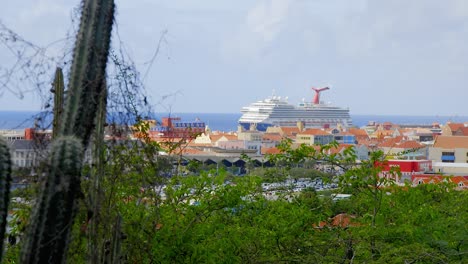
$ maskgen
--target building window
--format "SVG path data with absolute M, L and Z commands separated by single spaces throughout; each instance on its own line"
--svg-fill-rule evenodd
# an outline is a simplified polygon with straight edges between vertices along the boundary
M 454 163 L 455 161 L 455 153 L 453 152 L 442 152 L 442 156 L 441 158 L 442 162 L 449 163 Z

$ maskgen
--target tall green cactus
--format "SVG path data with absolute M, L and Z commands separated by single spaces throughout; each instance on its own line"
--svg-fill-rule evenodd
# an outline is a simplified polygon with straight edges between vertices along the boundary
M 60 123 L 62 119 L 63 108 L 64 90 L 64 81 L 62 69 L 58 66 L 56 69 L 53 85 L 52 91 L 54 94 L 53 127 L 53 132 L 52 137 L 55 138 L 58 136 L 60 127 Z
M 10 188 L 11 180 L 11 168 L 12 166 L 11 162 L 9 149 L 4 140 L 0 137 L 0 200 L 0 261 L 1 264 L 3 249 L 3 245 L 4 237 L 6 232 L 8 209 Z
M 105 86 L 101 84 L 105 81 L 105 72 L 109 50 L 114 10 L 114 0 L 84 0 L 79 32 L 78 32 L 70 75 L 69 85 L 67 93 L 64 121 L 66 125 L 62 125 L 62 133 L 65 135 L 75 135 L 81 139 L 85 147 L 89 140 L 95 125 L 95 118 L 99 101 L 98 98 Z
M 83 149 L 80 140 L 72 136 L 58 137 L 52 144 L 47 177 L 43 189 L 35 207 L 37 208 L 31 219 L 30 226 L 31 231 L 25 239 L 21 263 L 64 263 L 69 238 L 70 228 L 73 223 L 73 218 L 76 205 L 76 195 L 79 191 L 80 187 L 80 182 L 79 177 L 81 170 Z
M 105 74 L 113 20 L 114 0 L 83 0 L 80 27 L 77 36 L 71 69 L 63 119 L 61 122 L 58 137 L 53 144 L 51 154 L 50 168 L 41 194 L 30 222 L 30 229 L 22 250 L 21 263 L 64 263 L 71 228 L 77 205 L 77 198 L 80 193 L 80 182 L 81 166 L 84 156 L 84 150 L 87 146 L 96 123 L 96 117 L 100 96 L 105 94 Z
M 96 126 L 93 143 L 93 164 L 94 168 L 91 174 L 91 186 L 89 191 L 92 214 L 92 220 L 89 226 L 89 239 L 88 241 L 89 263 L 99 263 L 102 245 L 102 239 L 100 239 L 101 231 L 99 227 L 101 223 L 101 203 L 102 197 L 101 182 L 105 174 L 104 169 L 105 150 L 104 147 L 104 130 L 106 121 L 107 89 L 103 89 L 99 99 L 99 103 L 96 121 Z M 106 82 L 102 83 L 105 87 Z

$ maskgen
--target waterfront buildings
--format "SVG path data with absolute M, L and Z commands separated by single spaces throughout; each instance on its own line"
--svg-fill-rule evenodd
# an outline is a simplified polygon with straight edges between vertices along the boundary
M 306 128 L 303 122 L 297 122 L 295 127 L 280 127 L 272 126 L 261 132 L 254 125 L 246 129 L 240 125 L 237 131 L 227 132 L 213 131 L 200 120 L 190 121 L 184 121 L 179 118 L 166 118 L 161 123 L 153 122 L 148 122 L 150 139 L 163 143 L 168 141 L 181 145 L 177 150 L 165 150 L 170 155 L 179 155 L 186 159 L 196 159 L 202 162 L 224 162 L 228 164 L 242 164 L 240 156 L 244 154 L 257 161 L 259 165 L 265 164 L 267 154 L 276 154 L 280 152 L 277 147 L 283 139 L 287 138 L 291 140 L 293 149 L 302 144 L 313 146 L 325 144 L 336 141 L 339 145 L 329 150 L 329 154 L 342 152 L 349 147 L 353 148 L 359 160 L 366 160 L 372 151 L 380 150 L 384 152 L 387 158 L 391 160 L 413 160 L 417 161 L 426 160 L 431 161 L 431 166 L 425 173 L 460 176 L 468 175 L 468 137 L 465 132 L 468 128 L 467 124 L 453 124 L 449 123 L 444 125 L 434 124 L 429 127 L 411 126 L 407 125 L 403 126 L 387 122 L 380 124 L 376 123 L 362 128 L 348 128 L 340 125 L 334 128 Z M 27 129 L 23 131 L 1 131 L 3 136 L 9 140 L 12 151 L 13 162 L 16 167 L 23 167 L 34 166 L 43 155 L 39 155 L 45 148 L 37 148 L 39 142 L 47 143 L 50 139 L 51 131 L 37 131 L 33 129 Z M 139 140 L 141 131 L 123 130 L 117 138 L 111 130 L 107 129 L 105 140 Z M 408 178 L 407 173 L 422 175 L 422 171 L 402 171 L 404 177 Z

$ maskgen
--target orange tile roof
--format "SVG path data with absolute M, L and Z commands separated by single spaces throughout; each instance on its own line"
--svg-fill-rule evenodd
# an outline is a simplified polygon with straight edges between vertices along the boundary
M 452 178 L 451 176 L 451 181 L 457 184 L 459 184 L 461 182 L 465 184 L 467 187 L 468 185 L 468 177 L 460 176 L 453 176 Z
M 327 221 L 322 221 L 317 225 L 313 224 L 315 228 L 322 228 L 326 227 L 337 228 L 335 227 L 346 228 L 352 226 L 356 226 L 360 225 L 356 223 L 352 223 L 351 219 L 357 218 L 353 215 L 349 215 L 344 213 L 342 213 L 335 216 Z
M 468 177 L 466 176 L 444 176 L 438 175 L 430 176 L 424 175 L 426 176 L 417 176 L 413 178 L 413 184 L 418 184 L 419 181 L 426 184 L 431 184 L 431 183 L 435 184 L 443 182 L 444 180 L 450 182 L 457 184 L 457 185 L 461 183 L 466 187 L 468 186 Z
M 358 143 L 359 145 L 363 145 L 367 147 L 372 146 L 376 146 L 380 143 L 378 142 L 380 141 L 367 139 L 361 140 L 358 139 Z
M 355 146 L 351 144 L 339 144 L 337 148 L 331 148 L 328 154 L 335 154 L 339 153 L 345 149 L 351 147 Z
M 301 132 L 299 128 L 297 127 L 280 127 L 281 130 L 283 134 L 287 135 L 288 137 L 290 136 L 294 136 L 299 133 Z
M 205 154 L 205 152 L 201 150 L 190 148 L 186 148 L 182 150 L 182 154 L 186 155 L 190 155 Z
M 403 139 L 405 137 L 401 136 L 396 136 L 398 137 L 390 138 L 385 139 L 378 144 L 378 147 L 387 147 L 392 148 L 390 147 L 395 147 L 397 143 L 400 143 Z
M 224 137 L 229 140 L 237 140 L 238 138 L 238 136 L 233 134 L 223 134 Z
M 298 133 L 298 134 L 309 135 L 331 135 L 331 134 L 327 132 L 320 129 L 316 129 L 310 128 L 303 131 Z
M 463 136 L 468 136 L 468 127 L 462 127 L 458 128 L 455 132 L 458 134 L 456 135 Z
M 228 140 L 236 140 L 238 139 L 237 135 L 229 134 L 223 134 L 219 133 L 221 134 L 214 134 L 210 135 L 210 138 L 213 143 L 219 140 L 223 137 L 224 137 Z
M 447 123 L 447 125 L 450 129 L 453 133 L 454 132 L 460 128 L 465 126 L 464 125 L 463 123 Z
M 438 135 L 435 140 L 433 147 L 438 148 L 454 149 L 457 148 L 468 148 L 468 137 L 466 136 L 446 136 Z
M 278 133 L 264 133 L 262 137 L 262 140 L 279 141 L 280 141 L 284 138 Z
M 209 137 L 212 143 L 213 143 L 219 140 L 222 136 L 222 135 L 215 134 L 211 134 L 210 136 L 209 134 Z
M 398 143 L 393 147 L 397 148 L 408 149 L 412 149 L 421 148 L 425 146 L 416 141 L 412 140 L 409 141 L 405 141 Z
M 276 147 L 272 147 L 270 148 L 262 148 L 261 150 L 261 154 L 265 155 L 266 154 L 279 154 L 282 152 Z
M 349 133 L 354 134 L 356 136 L 368 136 L 367 132 L 365 131 L 367 130 L 355 128 L 350 128 L 349 131 Z

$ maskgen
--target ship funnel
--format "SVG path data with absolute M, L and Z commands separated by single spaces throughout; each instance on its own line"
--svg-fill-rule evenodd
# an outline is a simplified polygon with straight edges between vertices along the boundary
M 319 104 L 320 102 L 320 92 L 331 89 L 329 87 L 317 88 L 312 87 L 312 91 L 313 90 L 316 92 L 312 102 L 314 103 L 312 104 Z

